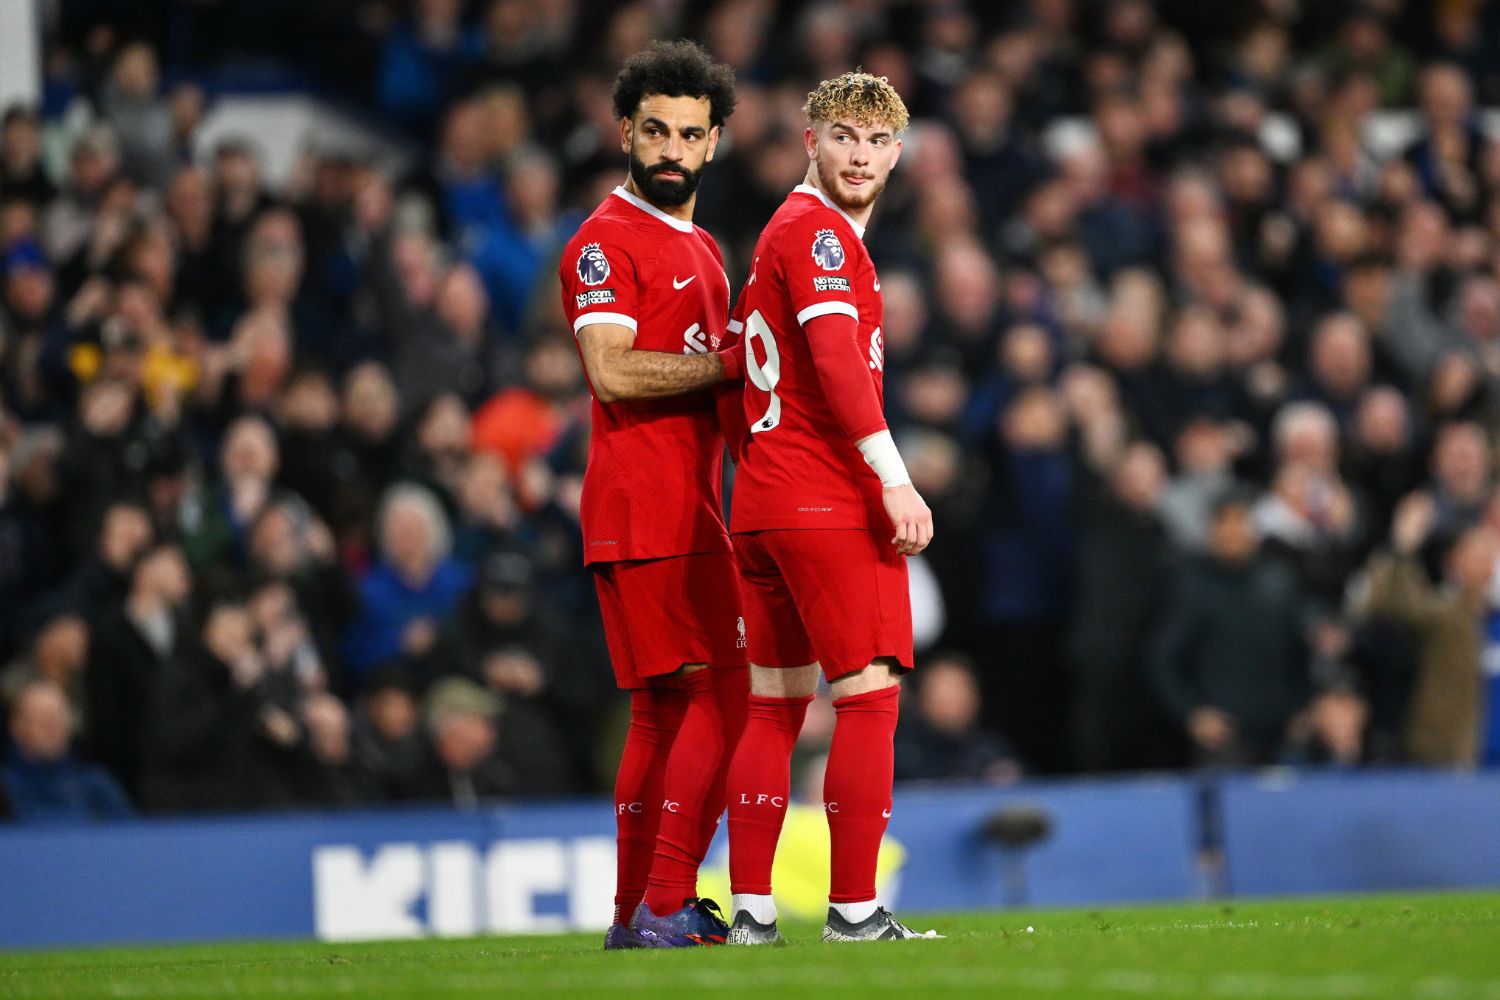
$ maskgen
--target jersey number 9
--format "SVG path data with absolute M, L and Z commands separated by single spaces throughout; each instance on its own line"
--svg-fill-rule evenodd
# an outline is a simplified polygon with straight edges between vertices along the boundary
M 773 429 L 780 424 L 782 403 L 774 391 L 780 380 L 780 354 L 773 332 L 758 309 L 750 314 L 745 323 L 747 373 L 752 384 L 769 395 L 769 403 L 765 414 L 750 424 L 751 433 L 762 433 Z M 764 363 L 759 362 L 753 343 L 757 338 L 763 342 L 766 359 Z

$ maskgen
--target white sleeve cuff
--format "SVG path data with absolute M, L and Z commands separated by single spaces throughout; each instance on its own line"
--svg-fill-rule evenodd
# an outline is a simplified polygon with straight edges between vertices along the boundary
M 798 312 L 796 318 L 799 325 L 805 326 L 810 320 L 824 315 L 837 314 L 848 315 L 857 321 L 859 317 L 857 308 L 851 303 L 840 301 L 827 301 L 813 304 Z
M 597 324 L 601 325 L 606 324 L 625 326 L 633 333 L 637 333 L 637 322 L 635 318 L 624 314 L 595 312 L 580 315 L 574 320 L 573 329 L 576 337 L 584 327 Z
M 883 487 L 888 488 L 909 484 L 911 480 L 891 434 L 887 428 L 863 439 L 857 446 L 867 464 L 871 467 L 880 479 Z

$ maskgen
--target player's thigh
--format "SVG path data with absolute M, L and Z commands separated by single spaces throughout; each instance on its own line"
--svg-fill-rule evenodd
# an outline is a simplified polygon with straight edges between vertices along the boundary
M 815 658 L 822 664 L 824 675 L 831 681 L 861 670 L 878 659 L 888 658 L 899 673 L 910 669 L 913 663 L 911 607 L 905 558 L 875 531 L 830 529 L 774 531 L 765 543 L 772 549 L 808 635 Z
M 732 536 L 740 575 L 748 658 L 751 664 L 764 668 L 793 668 L 811 663 L 814 659 L 808 637 L 795 604 L 775 560 L 762 543 L 763 531 Z
M 738 576 L 732 554 L 720 552 L 594 565 L 594 573 L 611 659 L 617 682 L 623 689 L 662 685 L 684 665 L 706 664 L 712 667 L 740 666 L 746 662 L 741 625 Z

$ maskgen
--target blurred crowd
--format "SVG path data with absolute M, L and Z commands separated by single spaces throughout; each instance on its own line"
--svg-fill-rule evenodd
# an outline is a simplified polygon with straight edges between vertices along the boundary
M 697 36 L 737 71 L 740 102 L 701 188 L 696 219 L 720 241 L 736 289 L 761 226 L 805 170 L 800 105 L 812 85 L 856 65 L 888 77 L 914 112 L 901 162 L 866 237 L 883 282 L 887 414 L 938 528 L 917 578 L 921 669 L 906 687 L 898 779 L 1011 781 L 1020 775 L 1188 766 L 1396 763 L 1467 767 L 1500 762 L 1500 504 L 1495 479 L 1500 380 L 1500 142 L 1487 133 L 1481 108 L 1500 101 L 1500 3 L 1254 0 L 1229 9 L 1169 0 L 588 2 L 584 0 L 345 0 L 94 3 L 47 4 L 41 105 L 5 109 L 0 135 L 0 678 L 6 718 L 0 808 L 19 818 L 536 796 L 606 789 L 623 729 L 576 524 L 589 403 L 555 283 L 561 244 L 625 173 L 608 91 L 621 60 L 656 37 Z M 404 171 L 312 142 L 286 184 L 269 184 L 255 136 L 195 141 L 221 89 L 270 73 L 405 135 L 422 154 Z M 1370 138 L 1377 114 L 1409 111 L 1410 137 L 1393 147 Z M 810 722 L 806 758 L 828 734 Z

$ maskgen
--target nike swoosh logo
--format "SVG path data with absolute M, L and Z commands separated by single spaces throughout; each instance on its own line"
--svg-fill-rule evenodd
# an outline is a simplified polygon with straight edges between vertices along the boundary
M 880 280 L 877 275 L 874 281 L 873 287 L 874 291 L 879 292 L 881 288 Z
M 679 283 L 674 274 L 673 285 L 674 289 L 679 290 L 685 287 L 695 279 L 698 275 L 693 275 Z
M 891 818 L 891 811 L 888 809 L 882 811 L 883 818 Z

